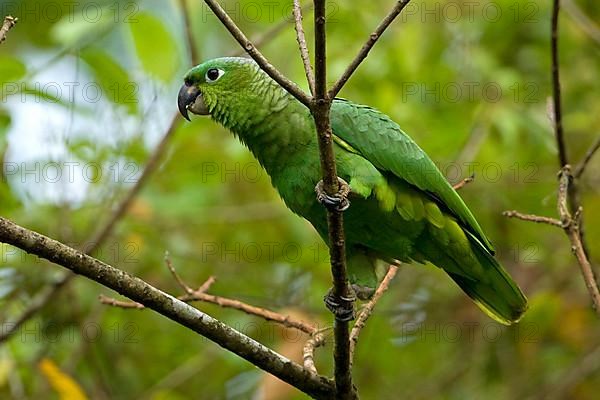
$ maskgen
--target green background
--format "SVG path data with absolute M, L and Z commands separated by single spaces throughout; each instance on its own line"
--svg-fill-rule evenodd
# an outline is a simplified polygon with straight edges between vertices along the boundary
M 460 192 L 496 246 L 499 257 L 530 298 L 530 309 L 519 325 L 506 329 L 487 318 L 439 269 L 420 266 L 403 266 L 360 338 L 354 370 L 355 382 L 363 399 L 444 398 L 595 398 L 600 388 L 600 327 L 564 232 L 554 227 L 507 219 L 500 214 L 510 209 L 556 217 L 557 154 L 547 106 L 550 94 L 550 1 L 520 2 L 514 0 L 438 2 L 429 0 L 413 2 L 386 33 L 339 95 L 380 109 L 402 125 L 454 183 L 474 172 L 475 180 Z M 108 219 L 113 208 L 136 180 L 176 111 L 176 98 L 183 74 L 191 65 L 179 1 L 125 1 L 69 2 L 27 1 L 1 3 L 3 13 L 21 18 L 0 48 L 0 157 L 4 158 L 0 187 L 0 215 L 74 246 L 83 246 L 90 234 Z M 321 300 L 330 284 L 327 249 L 308 223 L 288 212 L 257 162 L 228 132 L 208 119 L 197 117 L 190 123 L 179 123 L 162 162 L 96 256 L 175 295 L 182 292 L 163 263 L 165 251 L 189 286 L 198 286 L 213 274 L 219 279 L 209 292 L 295 315 L 326 328 L 332 321 Z M 0 398 L 60 397 L 57 381 L 75 383 L 92 399 L 249 399 L 265 389 L 270 399 L 305 398 L 296 391 L 266 388 L 271 383 L 252 365 L 150 311 L 114 309 L 98 303 L 98 294 L 115 294 L 80 277 L 0 347 Z M 560 52 L 564 123 L 569 156 L 575 165 L 599 134 L 600 10 L 590 1 L 566 1 L 560 20 Z M 225 1 L 225 8 L 251 38 L 269 38 L 259 48 L 282 72 L 306 88 L 292 23 L 273 35 L 269 30 L 289 15 L 291 1 Z M 368 2 L 330 1 L 328 7 L 328 81 L 337 78 L 393 2 L 377 0 Z M 4 331 L 41 289 L 59 277 L 62 269 L 2 244 L 0 248 L 0 310 Z M 306 338 L 259 319 L 207 304 L 196 306 L 270 346 L 297 357 Z M 195 46 L 201 60 L 239 53 L 239 47 L 201 1 L 187 1 Z M 598 260 L 600 233 L 600 158 L 594 159 L 578 183 L 584 209 L 585 233 L 593 262 Z M 319 371 L 331 375 L 331 340 L 316 352 Z M 39 366 L 40 360 L 50 360 L 65 374 L 54 378 Z M 53 180 L 57 170 L 66 178 L 68 162 L 76 163 L 73 182 Z M 305 12 L 305 29 L 312 45 L 312 12 Z M 86 83 L 101 94 L 100 100 L 83 90 Z M 70 98 L 67 82 L 79 82 Z

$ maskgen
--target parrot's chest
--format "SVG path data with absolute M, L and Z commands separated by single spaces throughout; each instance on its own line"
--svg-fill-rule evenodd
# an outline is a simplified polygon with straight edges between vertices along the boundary
M 278 168 L 272 169 L 267 168 L 267 171 L 270 176 L 273 185 L 289 209 L 295 213 L 310 220 L 312 223 L 316 216 L 322 214 L 323 208 L 316 198 L 315 187 L 321 178 L 320 162 L 318 157 L 318 153 L 314 151 L 315 154 L 307 154 L 312 152 L 308 152 L 302 156 L 290 158 Z

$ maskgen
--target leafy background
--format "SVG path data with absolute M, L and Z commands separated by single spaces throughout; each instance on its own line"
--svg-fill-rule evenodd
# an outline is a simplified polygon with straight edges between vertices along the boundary
M 528 294 L 532 306 L 520 325 L 505 329 L 486 318 L 439 269 L 406 265 L 360 338 L 354 374 L 363 399 L 421 398 L 595 398 L 600 388 L 600 329 L 564 233 L 555 228 L 507 219 L 500 214 L 505 209 L 555 216 L 556 149 L 548 117 L 550 1 L 441 2 L 428 0 L 408 6 L 340 95 L 379 108 L 401 124 L 454 182 L 475 172 L 475 181 L 460 191 L 499 250 L 499 257 Z M 191 65 L 180 1 L 121 1 L 67 2 L 26 0 L 0 3 L 3 13 L 21 18 L 0 48 L 0 155 L 4 161 L 0 184 L 0 213 L 23 225 L 76 246 L 82 246 L 139 177 L 147 159 L 176 115 L 175 100 L 182 76 Z M 325 327 L 331 321 L 321 302 L 330 282 L 326 247 L 307 223 L 287 211 L 256 162 L 230 134 L 206 118 L 196 118 L 190 123 L 179 123 L 164 159 L 111 237 L 99 250 L 98 257 L 175 294 L 181 291 L 163 264 L 165 250 L 184 279 L 193 287 L 214 274 L 218 279 L 211 292 L 295 315 Z M 20 399 L 39 397 L 113 399 L 200 399 L 304 398 L 295 391 L 282 387 L 246 362 L 152 312 L 110 308 L 99 303 L 98 294 L 114 295 L 81 277 L 63 291 L 0 348 L 0 397 Z M 600 45 L 597 34 L 600 12 L 593 1 L 570 0 L 561 16 L 560 48 L 565 127 L 570 156 L 576 163 L 599 133 Z M 306 87 L 291 23 L 274 35 L 268 31 L 289 15 L 291 1 L 224 1 L 233 18 L 251 37 L 272 36 L 260 48 L 283 72 Z M 4 331 L 37 293 L 60 276 L 59 268 L 4 245 L 0 249 L 0 307 Z M 361 2 L 329 1 L 329 79 L 338 77 L 392 1 Z M 298 358 L 305 337 L 235 311 L 199 303 L 201 309 L 286 354 Z M 237 53 L 239 47 L 201 1 L 187 1 L 195 45 L 202 60 Z M 594 260 L 598 262 L 600 163 L 596 157 L 580 181 L 587 239 Z M 317 351 L 320 372 L 331 373 L 331 345 Z M 311 34 L 309 13 L 304 28 Z

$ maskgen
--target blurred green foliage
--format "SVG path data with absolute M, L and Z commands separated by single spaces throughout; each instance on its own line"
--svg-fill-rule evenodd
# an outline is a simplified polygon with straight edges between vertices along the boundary
M 497 247 L 501 259 L 531 299 L 531 308 L 520 325 L 506 329 L 486 318 L 441 272 L 432 267 L 404 266 L 361 337 L 353 374 L 364 399 L 429 398 L 596 398 L 600 385 L 599 365 L 583 360 L 599 346 L 599 326 L 565 236 L 559 229 L 502 218 L 505 209 L 555 216 L 557 158 L 547 107 L 550 88 L 550 2 L 518 2 L 514 0 L 440 2 L 429 0 L 413 2 L 384 36 L 340 95 L 379 108 L 399 123 L 455 182 L 475 172 L 475 181 L 460 191 Z M 81 2 L 27 0 L 0 3 L 2 12 L 21 19 L 0 48 L 0 155 L 4 161 L 0 184 L 0 213 L 23 225 L 76 246 L 83 246 L 139 177 L 147 159 L 176 113 L 175 98 L 184 72 L 190 67 L 181 2 L 108 0 Z M 179 124 L 165 158 L 97 256 L 174 294 L 181 292 L 162 262 L 166 250 L 183 278 L 193 287 L 214 274 L 218 279 L 211 292 L 284 312 L 293 312 L 324 327 L 331 322 L 321 300 L 330 284 L 327 249 L 308 224 L 287 211 L 256 161 L 232 136 L 207 118 L 196 118 L 191 123 Z M 71 382 L 93 399 L 249 399 L 266 387 L 264 375 L 246 362 L 152 312 L 109 308 L 98 303 L 98 294 L 114 295 L 82 277 L 69 286 L 0 348 L 0 397 L 20 399 L 76 395 Z M 571 161 L 576 164 L 600 132 L 600 44 L 597 39 L 600 11 L 592 0 L 568 1 L 562 15 L 560 41 L 565 132 Z M 329 1 L 328 50 L 329 80 L 333 83 L 393 2 L 380 0 L 368 2 Z M 24 310 L 36 293 L 59 276 L 60 268 L 4 245 L 0 246 L 0 299 L 3 331 Z M 236 311 L 198 303 L 198 307 L 269 345 L 294 355 L 305 341 L 301 336 Z M 195 45 L 202 59 L 234 54 L 240 49 L 204 4 L 187 0 Z M 226 9 L 250 37 L 259 37 L 288 16 L 291 1 L 224 1 Z M 579 182 L 584 209 L 585 233 L 596 265 L 600 234 L 600 162 L 597 156 Z M 291 23 L 260 46 L 268 58 L 286 74 L 307 88 Z M 331 343 L 316 352 L 320 372 L 331 374 Z M 296 392 L 269 390 L 270 398 L 305 398 Z M 311 13 L 305 14 L 305 29 L 311 37 Z

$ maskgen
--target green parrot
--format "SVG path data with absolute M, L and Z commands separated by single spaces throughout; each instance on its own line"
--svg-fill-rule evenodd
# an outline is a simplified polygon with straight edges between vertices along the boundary
M 351 205 L 344 214 L 348 275 L 352 283 L 373 288 L 377 285 L 376 266 L 382 261 L 398 260 L 402 262 L 430 263 L 444 270 L 485 313 L 498 322 L 509 325 L 518 321 L 527 308 L 527 300 L 518 286 L 494 257 L 494 249 L 470 210 L 423 150 L 387 116 L 371 107 L 336 98 L 332 103 L 330 116 L 338 176 L 349 183 Z M 251 59 L 230 57 L 209 60 L 193 68 L 186 74 L 178 98 L 179 111 L 188 120 L 188 111 L 200 115 L 208 115 L 233 133 L 249 149 L 265 170 L 288 208 L 309 221 L 326 242 L 328 237 L 326 211 L 313 192 L 322 177 L 315 124 L 309 110 L 274 81 Z

